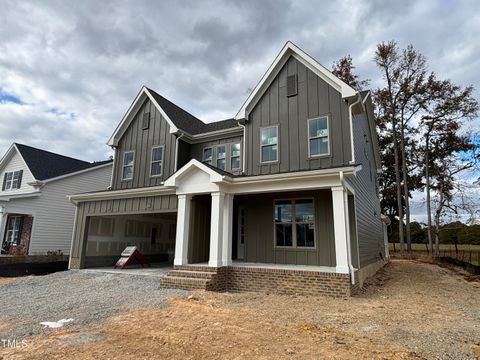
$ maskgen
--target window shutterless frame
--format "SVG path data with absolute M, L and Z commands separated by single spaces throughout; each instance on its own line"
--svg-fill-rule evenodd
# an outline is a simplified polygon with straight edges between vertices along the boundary
M 313 118 L 308 119 L 307 122 L 307 132 L 308 150 L 308 154 L 309 158 L 315 158 L 329 156 L 331 155 L 331 147 L 330 149 L 331 144 L 330 139 L 331 139 L 330 130 L 330 115 L 326 114 L 326 115 L 317 116 Z M 327 128 L 326 130 L 327 134 L 326 136 L 322 135 L 311 136 L 310 131 L 310 124 L 314 121 L 320 120 L 322 119 L 326 119 Z M 318 154 L 312 154 L 311 151 L 311 140 L 319 139 L 323 139 L 321 138 L 326 138 L 327 140 L 327 151 L 326 153 Z
M 311 197 L 297 197 L 292 198 L 279 198 L 273 200 L 273 230 L 274 234 L 273 238 L 274 244 L 274 248 L 281 249 L 291 249 L 312 251 L 317 249 L 317 226 L 315 208 L 315 199 Z M 314 243 L 314 247 L 301 246 L 297 246 L 297 240 L 296 227 L 297 223 L 296 218 L 296 200 L 311 200 L 313 207 Z M 292 218 L 291 222 L 292 228 L 292 246 L 277 246 L 276 222 L 275 221 L 275 209 L 276 202 L 280 201 L 290 201 L 292 205 Z M 305 224 L 305 222 L 298 222 L 298 224 Z
M 154 146 L 151 148 L 150 157 L 150 177 L 159 177 L 163 175 L 164 151 L 164 145 L 156 145 L 158 146 Z M 155 164 L 157 164 L 160 166 L 160 170 L 158 174 L 154 174 L 152 170 Z M 160 149 L 160 159 L 154 159 L 154 151 L 158 149 Z
M 279 143 L 279 124 L 275 125 L 268 126 L 262 127 L 261 126 L 259 133 L 259 145 L 260 147 L 259 152 L 260 160 L 260 164 L 268 164 L 279 163 L 279 154 L 280 150 Z M 275 128 L 276 134 L 276 143 L 268 144 L 262 144 L 262 133 L 264 130 L 271 129 L 271 128 Z M 277 151 L 275 160 L 263 161 L 263 151 L 262 151 L 264 147 L 272 146 L 276 145 Z
M 242 165 L 241 164 L 241 158 L 242 150 L 241 143 L 234 143 L 230 144 L 230 166 L 231 170 L 240 170 Z M 236 165 L 234 168 L 233 164 L 233 161 L 238 159 L 238 168 Z M 235 146 L 238 146 L 238 155 L 234 155 L 234 151 L 236 151 Z
M 123 153 L 122 162 L 122 181 L 127 181 L 132 180 L 134 175 L 135 155 L 135 151 L 127 151 Z M 131 176 L 129 177 L 125 177 L 125 169 L 129 167 L 131 167 Z M 132 160 L 131 164 L 125 164 L 127 155 L 132 155 L 132 156 Z
M 225 144 L 220 144 L 215 147 L 216 149 L 216 156 L 215 165 L 216 167 L 225 171 L 227 166 L 227 145 Z M 223 160 L 223 165 L 224 163 L 223 170 L 219 165 L 219 161 L 220 161 Z M 223 152 L 220 152 L 219 149 L 220 149 L 223 148 Z M 223 154 L 222 156 L 219 154 Z
M 208 164 L 212 165 L 214 156 L 213 155 L 213 148 L 211 147 L 204 147 L 202 153 L 202 162 L 208 163 Z M 205 156 L 208 150 L 210 150 L 210 157 L 207 157 Z

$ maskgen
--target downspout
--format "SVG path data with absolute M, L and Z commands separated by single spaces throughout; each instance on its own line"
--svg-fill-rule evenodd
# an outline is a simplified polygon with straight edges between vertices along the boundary
M 242 173 L 246 174 L 245 173 L 246 167 L 246 156 L 245 158 L 246 151 L 245 146 L 246 140 L 245 142 L 246 133 L 246 129 L 245 125 L 238 122 L 238 123 L 243 129 L 242 149 Z
M 178 169 L 178 154 L 179 140 L 186 134 L 182 133 L 176 138 L 175 151 L 175 156 L 174 165 L 175 163 L 174 171 L 176 172 Z
M 117 156 L 117 147 L 113 147 L 112 145 L 113 151 L 113 159 L 112 157 L 113 164 L 111 174 L 111 178 L 110 183 L 109 190 L 113 189 L 114 175 L 114 170 L 116 163 L 115 165 L 115 160 Z
M 355 285 L 355 270 L 353 266 L 351 254 L 351 247 L 350 226 L 349 212 L 348 203 L 348 196 L 344 197 L 344 206 L 346 210 L 346 216 L 347 224 L 345 224 L 346 228 L 348 229 L 347 234 L 347 249 L 348 265 L 350 273 L 352 286 L 353 285 Z M 347 187 L 345 184 L 344 174 L 343 171 L 340 171 L 340 180 L 344 188 L 346 189 Z
M 355 162 L 355 151 L 354 147 L 353 128 L 353 115 L 352 111 L 353 107 L 361 102 L 361 97 L 359 92 L 357 92 L 357 100 L 349 106 L 349 120 L 350 124 L 351 150 L 351 158 L 350 164 L 354 164 Z

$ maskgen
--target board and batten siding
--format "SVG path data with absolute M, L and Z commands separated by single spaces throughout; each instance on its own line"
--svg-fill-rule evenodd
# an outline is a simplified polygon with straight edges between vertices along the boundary
M 364 113 L 354 115 L 353 123 L 354 129 L 354 136 L 355 158 L 356 164 L 361 165 L 362 169 L 355 174 L 357 175 L 346 180 L 355 188 L 355 206 L 360 263 L 360 268 L 380 260 L 380 253 L 384 257 L 383 223 L 380 216 L 381 212 L 378 191 L 378 181 L 370 131 L 366 114 Z
M 75 218 L 75 225 L 73 229 L 72 242 L 72 250 L 70 264 L 70 268 L 84 268 L 85 255 L 89 217 L 94 216 L 106 216 L 136 214 L 144 214 L 162 212 L 177 212 L 177 196 L 173 194 L 171 195 L 163 195 L 132 198 L 119 198 L 111 200 L 101 200 L 78 203 Z
M 70 194 L 82 193 L 99 190 L 104 190 L 109 186 L 112 166 L 110 165 L 53 181 L 47 184 L 42 188 L 39 196 L 28 198 L 11 199 L 6 206 L 7 211 L 15 209 L 19 210 L 24 209 L 26 214 L 33 212 L 34 219 L 29 249 L 29 255 L 43 255 L 50 251 L 62 251 L 65 255 L 69 254 L 72 236 L 72 231 L 74 222 L 75 206 L 65 197 Z
M 162 182 L 175 172 L 175 145 L 176 139 L 174 135 L 170 133 L 170 127 L 167 121 L 163 117 L 153 103 L 147 99 L 141 107 L 120 140 L 116 153 L 113 172 L 113 189 L 120 189 L 135 188 L 161 185 Z M 153 146 L 163 146 L 163 153 L 162 176 L 150 177 L 151 151 Z M 130 151 L 134 151 L 134 171 L 132 180 L 122 180 L 123 162 L 124 153 Z M 142 123 L 144 114 L 150 112 L 150 123 L 148 129 L 142 129 Z
M 23 159 L 19 153 L 15 150 L 13 154 L 8 162 L 5 167 L 1 170 L 0 175 L 0 196 L 6 195 L 21 194 L 31 192 L 35 189 L 27 183 L 35 181 L 35 179 L 26 165 Z M 1 191 L 4 177 L 6 172 L 20 171 L 18 170 L 23 170 L 21 186 L 19 189 L 13 189 L 9 190 Z
M 342 99 L 341 94 L 293 57 L 291 56 L 260 99 L 249 112 L 249 121 L 246 126 L 247 162 L 247 175 L 268 174 L 336 167 L 348 165 L 351 158 L 351 147 L 348 108 L 348 104 Z M 309 158 L 307 120 L 324 115 L 329 115 L 330 155 Z M 278 125 L 279 151 L 279 161 L 275 163 L 261 164 L 260 160 L 260 127 Z M 296 74 L 298 79 L 298 94 L 287 98 L 287 76 Z
M 267 194 L 261 194 L 253 196 L 240 196 L 236 199 L 239 205 L 244 207 L 245 215 L 245 261 L 250 262 L 303 265 L 326 266 L 336 266 L 332 202 L 332 195 L 330 190 L 319 190 L 312 192 L 302 192 Z M 274 223 L 274 200 L 291 199 L 313 198 L 315 215 L 315 249 L 299 248 L 275 248 Z

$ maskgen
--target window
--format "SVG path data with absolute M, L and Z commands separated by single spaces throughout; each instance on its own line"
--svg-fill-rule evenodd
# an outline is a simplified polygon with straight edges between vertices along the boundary
M 240 169 L 240 152 L 241 150 L 240 143 L 236 143 L 231 145 L 231 169 L 234 170 Z
M 6 190 L 19 189 L 21 186 L 21 182 L 22 178 L 23 170 L 18 170 L 20 171 L 7 172 L 4 176 L 4 181 L 2 190 Z
M 159 176 L 162 174 L 163 154 L 163 146 L 157 146 L 159 147 L 154 147 L 152 148 L 151 157 L 151 176 Z
M 150 122 L 150 112 L 148 112 L 143 114 L 142 125 L 142 129 L 145 130 L 149 128 Z
M 8 222 L 6 236 L 6 242 L 13 244 L 19 245 L 20 243 L 20 236 L 22 224 L 22 217 L 20 216 L 11 216 L 13 217 L 9 217 Z
M 272 127 L 261 128 L 261 163 L 269 162 L 273 162 L 278 161 L 278 129 L 277 125 Z
M 308 128 L 309 134 L 308 138 L 309 144 L 309 152 L 310 156 L 314 156 L 329 155 L 329 140 L 328 117 L 326 116 L 318 118 L 308 120 Z
M 207 163 L 208 164 L 212 164 L 212 148 L 204 148 L 203 153 L 203 162 Z
M 279 200 L 275 201 L 275 243 L 277 247 L 315 248 L 314 204 L 312 199 L 297 199 L 295 200 Z
M 217 162 L 216 160 L 217 165 L 216 167 L 222 170 L 225 170 L 226 160 L 226 146 L 224 145 L 222 145 L 217 147 Z
M 134 165 L 134 151 L 124 152 L 123 162 L 123 166 L 122 179 L 125 180 L 129 180 L 133 179 Z

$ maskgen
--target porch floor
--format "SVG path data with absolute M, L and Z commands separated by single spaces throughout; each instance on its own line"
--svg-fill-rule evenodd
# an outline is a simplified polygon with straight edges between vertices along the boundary
M 125 269 L 116 269 L 112 267 L 114 266 L 105 267 L 91 268 L 83 269 L 80 271 L 89 272 L 117 274 L 138 275 L 142 276 L 163 277 L 167 275 L 167 273 L 173 269 L 173 265 L 168 262 L 162 262 L 160 263 L 152 263 L 150 267 L 143 268 L 141 265 L 135 264 L 129 266 Z
M 335 267 L 320 266 L 306 265 L 284 264 L 262 263 L 245 262 L 237 260 L 233 260 L 232 266 L 238 267 L 261 268 L 286 270 L 305 271 L 320 272 L 335 273 L 336 271 Z M 192 264 L 188 264 L 186 265 L 199 266 L 203 266 L 208 267 L 208 263 L 194 263 Z

